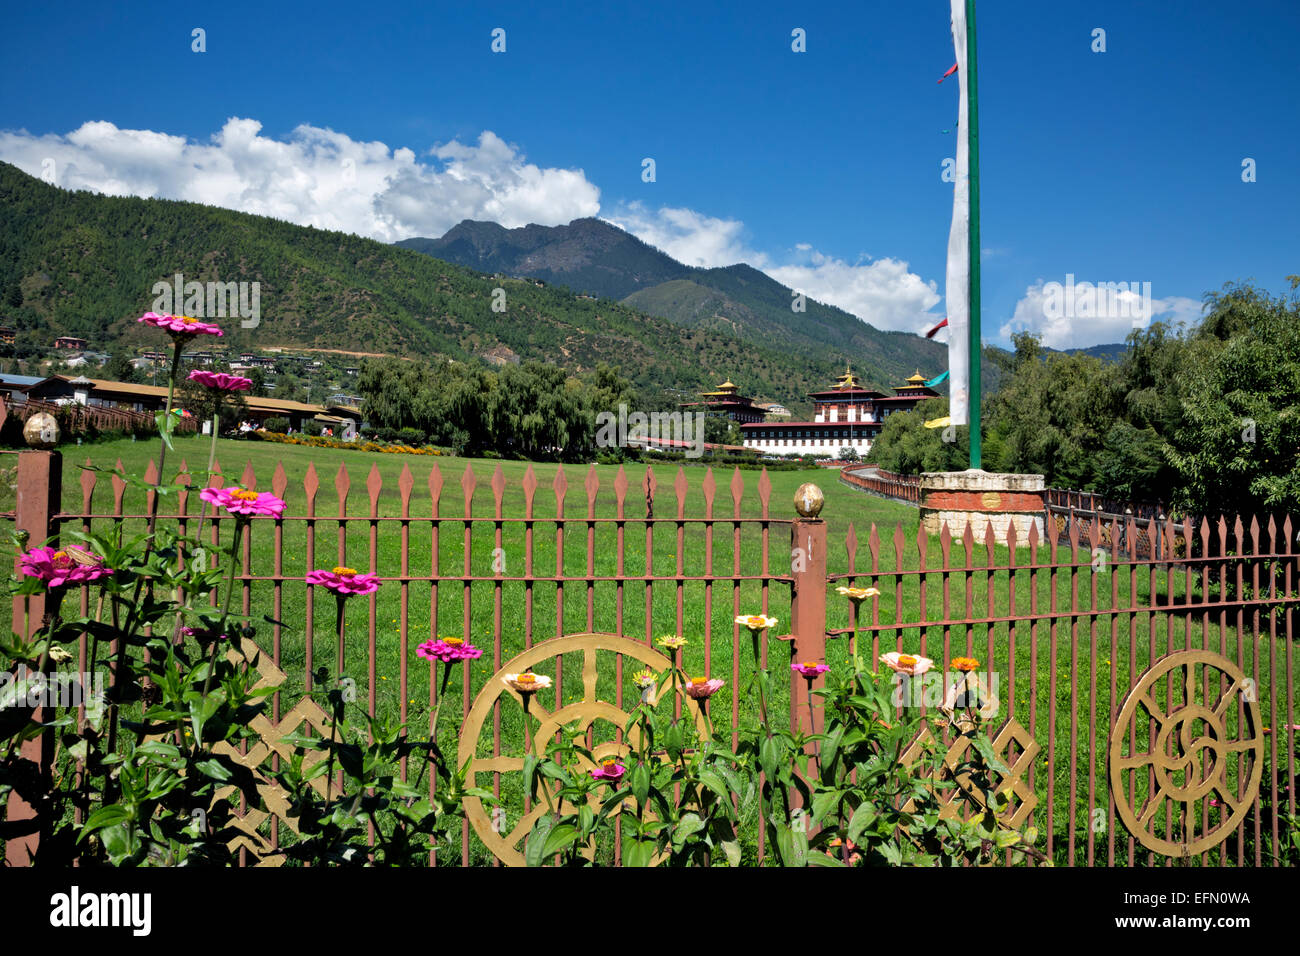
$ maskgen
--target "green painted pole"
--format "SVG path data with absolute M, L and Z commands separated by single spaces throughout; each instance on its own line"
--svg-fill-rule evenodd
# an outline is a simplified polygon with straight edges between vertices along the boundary
M 977 88 L 975 0 L 966 0 L 968 105 L 969 231 L 969 423 L 970 468 L 977 469 L 982 468 L 981 439 L 981 354 L 980 259 L 979 204 L 979 165 Z

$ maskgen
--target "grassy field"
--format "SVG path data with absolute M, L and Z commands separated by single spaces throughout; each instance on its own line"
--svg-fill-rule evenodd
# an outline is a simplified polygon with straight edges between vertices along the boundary
M 246 552 L 245 606 L 280 623 L 259 622 L 258 642 L 278 652 L 287 678 L 280 708 L 289 708 L 303 689 L 308 650 L 314 667 L 338 668 L 334 600 L 323 592 L 311 600 L 301 578 L 311 569 L 345 563 L 389 579 L 374 598 L 349 602 L 342 672 L 356 681 L 361 704 L 373 693 L 377 712 L 427 728 L 432 699 L 428 666 L 414 651 L 429 635 L 466 633 L 486 654 L 454 675 L 449 691 L 468 704 L 502 664 L 536 642 L 560 634 L 601 631 L 641 638 L 679 631 L 691 641 L 682 658 L 689 674 L 708 672 L 729 682 L 710 710 L 752 725 L 758 705 L 743 690 L 750 672 L 746 639 L 735 640 L 732 616 L 762 610 L 779 619 L 769 638 L 788 633 L 790 605 L 789 573 L 791 536 L 786 524 L 771 525 L 765 550 L 761 523 L 733 520 L 732 471 L 715 472 L 714 525 L 704 523 L 706 468 L 685 467 L 685 521 L 658 522 L 648 531 L 642 464 L 628 467 L 624 521 L 617 520 L 614 466 L 568 467 L 562 544 L 556 534 L 555 465 L 533 464 L 537 487 L 531 526 L 523 521 L 525 463 L 379 454 L 222 440 L 217 455 L 224 473 L 237 479 L 249 465 L 259 490 L 268 490 L 282 467 L 288 518 L 278 531 L 270 521 L 255 522 Z M 1004 705 L 1043 748 L 1034 765 L 1035 824 L 1050 837 L 1057 862 L 1086 862 L 1090 841 L 1103 861 L 1112 829 L 1121 826 L 1109 814 L 1106 755 L 1111 713 L 1119 709 L 1132 678 L 1169 650 L 1205 646 L 1223 653 L 1257 681 L 1264 725 L 1294 724 L 1290 646 L 1263 625 L 1241 629 L 1234 618 L 1149 612 L 1152 597 L 1201 600 L 1200 579 L 1107 563 L 1095 568 L 1092 554 L 1081 551 L 1074 566 L 1030 571 L 1028 549 L 974 547 L 968 558 L 960 541 L 952 544 L 949 572 L 918 573 L 916 509 L 845 487 L 831 471 L 771 472 L 770 519 L 788 521 L 796 487 L 813 480 L 825 493 L 829 574 L 848 572 L 845 538 L 852 525 L 857 537 L 856 584 L 873 583 L 882 589 L 874 625 L 864 604 L 863 650 L 904 649 L 944 661 L 953 654 L 973 654 L 983 662 Z M 83 462 L 141 475 L 157 444 L 127 440 L 87 446 L 64 453 L 64 512 L 82 513 Z M 631 665 L 601 651 L 597 695 L 604 700 L 635 700 Z M 580 655 L 566 655 L 558 665 L 537 664 L 538 672 L 557 675 L 557 704 L 572 704 L 583 697 Z M 677 517 L 676 466 L 655 467 L 654 516 Z M 522 751 L 521 714 L 507 697 L 498 710 L 504 754 Z M 182 437 L 167 461 L 199 468 L 207 462 L 207 440 Z M 1294 735 L 1268 738 L 1270 767 L 1294 773 Z M 1010 580 L 1019 615 L 1036 599 L 1039 621 L 1006 622 L 942 625 L 933 621 L 1011 617 Z M 758 472 L 745 471 L 740 517 L 759 517 Z M 91 513 L 113 512 L 110 476 L 98 472 Z M 828 629 L 849 626 L 848 603 L 833 592 L 828 586 Z M 510 773 L 498 782 L 511 821 L 523 810 Z M 462 480 L 468 463 L 476 475 L 472 522 L 466 522 Z M 443 481 L 438 521 L 431 520 L 429 477 L 436 464 Z M 826 662 L 843 667 L 851 652 L 848 639 L 830 640 Z M 1091 613 L 1049 622 L 1050 607 L 1070 608 L 1073 593 Z M 310 521 L 303 483 L 312 466 L 320 483 Z M 144 508 L 143 490 L 127 488 L 123 511 L 138 515 Z M 339 524 L 339 472 L 347 469 L 347 525 Z M 442 724 L 443 745 L 454 751 L 460 715 Z M 788 673 L 788 652 L 771 639 L 771 666 Z M 410 468 L 409 520 L 402 520 L 401 475 Z M 491 481 L 499 466 L 504 486 L 498 523 Z M 478 737 L 480 754 L 492 754 L 492 719 Z M 879 572 L 872 576 L 871 525 L 879 535 Z M 613 726 L 601 721 L 592 729 L 595 742 L 613 739 Z M 928 570 L 940 561 L 940 542 L 928 538 Z M 1127 834 L 1119 830 L 1119 862 L 1127 862 Z M 598 485 L 588 522 L 589 473 Z M 378 474 L 373 513 L 367 484 Z M 789 713 L 785 695 L 775 705 L 783 720 Z M 683 579 L 648 583 L 647 575 Z M 471 859 L 485 859 L 475 840 Z M 1064 548 L 1057 564 L 1071 564 Z

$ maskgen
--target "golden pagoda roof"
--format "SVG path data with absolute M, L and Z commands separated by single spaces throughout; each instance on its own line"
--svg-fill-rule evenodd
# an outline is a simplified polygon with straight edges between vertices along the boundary
M 838 376 L 837 381 L 836 389 L 846 389 L 860 387 L 860 384 L 857 378 L 851 371 L 851 367 L 846 363 L 846 372 L 842 375 Z
M 699 393 L 702 397 L 721 396 L 732 396 L 738 389 L 738 385 L 728 380 L 717 386 L 714 391 L 708 391 Z
M 915 374 L 906 380 L 909 383 L 923 384 L 927 380 L 919 373 L 919 368 Z

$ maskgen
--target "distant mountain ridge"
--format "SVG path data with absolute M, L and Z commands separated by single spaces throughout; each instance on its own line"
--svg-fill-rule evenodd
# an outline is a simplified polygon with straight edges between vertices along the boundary
M 613 299 L 686 328 L 734 336 L 752 344 L 794 351 L 820 362 L 852 363 L 866 383 L 887 390 L 919 369 L 930 378 L 947 367 L 946 346 L 910 333 L 880 330 L 844 310 L 804 298 L 802 312 L 793 309 L 794 291 L 745 263 L 713 268 L 689 267 L 616 226 L 596 218 L 582 218 L 560 226 L 529 225 L 511 230 L 491 222 L 464 220 L 439 238 L 411 238 L 396 244 L 486 273 L 533 278 L 585 293 Z
M 187 281 L 260 282 L 261 322 L 253 329 L 227 318 L 219 345 L 232 349 L 317 348 L 466 362 L 543 361 L 580 372 L 603 362 L 619 366 L 652 400 L 675 403 L 731 377 L 750 396 L 806 407 L 806 393 L 827 387 L 849 362 L 861 378 L 884 389 L 897 384 L 917 367 L 932 376 L 947 365 L 943 347 L 903 333 L 881 333 L 843 312 L 809 302 L 807 313 L 791 313 L 788 289 L 747 266 L 694 271 L 605 223 L 579 220 L 560 244 L 545 226 L 522 230 L 532 244 L 530 264 L 545 263 L 557 276 L 582 272 L 641 285 L 639 294 L 672 317 L 662 317 L 632 303 L 580 297 L 556 284 L 540 288 L 531 280 L 494 279 L 481 264 L 468 267 L 360 237 L 195 203 L 67 191 L 0 162 L 0 320 L 16 329 L 16 348 L 29 355 L 43 354 L 59 334 L 85 337 L 93 349 L 157 347 L 159 334 L 135 321 L 153 306 L 153 284 L 182 273 Z M 514 265 L 521 231 L 476 223 L 459 230 L 453 240 Z M 504 312 L 492 308 L 499 288 L 508 294 Z
M 583 293 L 620 300 L 639 290 L 687 274 L 692 270 L 632 235 L 598 219 L 582 217 L 564 226 L 549 227 L 532 224 L 510 230 L 494 222 L 464 220 L 438 239 L 414 238 L 400 241 L 395 244 L 484 272 L 538 278 Z

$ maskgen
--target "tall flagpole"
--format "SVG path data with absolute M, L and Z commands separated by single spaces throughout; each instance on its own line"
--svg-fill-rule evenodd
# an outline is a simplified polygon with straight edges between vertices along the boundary
M 981 353 L 979 194 L 979 169 L 975 0 L 966 0 L 966 45 L 968 81 L 968 124 L 967 128 L 969 173 L 969 302 L 968 329 L 969 353 L 969 460 L 971 469 L 980 469 L 982 465 L 981 444 Z

